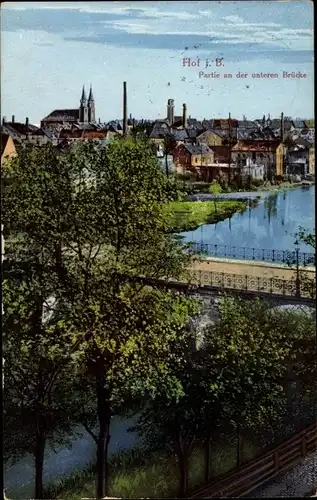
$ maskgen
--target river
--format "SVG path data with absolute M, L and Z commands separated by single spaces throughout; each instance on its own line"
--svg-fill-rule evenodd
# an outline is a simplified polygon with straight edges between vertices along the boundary
M 78 432 L 82 432 L 82 437 L 77 437 L 75 430 L 73 438 L 71 438 L 71 446 L 60 447 L 54 452 L 48 445 L 46 449 L 44 464 L 44 472 L 43 477 L 45 486 L 63 476 L 69 475 L 75 470 L 79 470 L 88 466 L 91 462 L 95 462 L 96 454 L 96 446 L 91 436 L 82 428 L 78 426 Z M 34 493 L 34 483 L 35 473 L 34 460 L 32 456 L 28 455 L 12 466 L 8 464 L 4 464 L 4 482 L 7 495 L 12 498 L 31 498 Z M 135 425 L 137 417 L 125 419 L 114 417 L 112 422 L 110 431 L 111 437 L 109 444 L 109 457 L 121 450 L 132 448 L 136 443 L 136 433 L 128 431 L 129 427 Z
M 258 205 L 253 208 L 248 208 L 245 212 L 235 214 L 230 218 L 214 224 L 205 224 L 194 230 L 180 233 L 186 242 L 190 241 L 199 243 L 263 249 L 294 250 L 295 234 L 301 226 L 311 232 L 315 232 L 315 186 L 299 187 L 271 192 L 255 193 L 261 197 Z M 301 242 L 298 249 L 303 252 L 313 252 L 312 248 Z M 237 193 L 237 195 L 231 194 L 226 195 L 226 198 L 235 199 L 242 196 L 247 197 L 247 193 Z

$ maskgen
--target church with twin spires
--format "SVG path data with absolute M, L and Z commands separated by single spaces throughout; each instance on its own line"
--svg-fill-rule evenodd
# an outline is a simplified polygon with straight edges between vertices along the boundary
M 41 120 L 41 127 L 46 128 L 56 127 L 60 125 L 64 127 L 67 126 L 71 126 L 75 124 L 80 124 L 87 125 L 96 123 L 95 104 L 91 85 L 88 100 L 86 96 L 85 87 L 83 86 L 80 102 L 79 108 L 71 109 L 58 109 L 51 112 L 51 113 Z

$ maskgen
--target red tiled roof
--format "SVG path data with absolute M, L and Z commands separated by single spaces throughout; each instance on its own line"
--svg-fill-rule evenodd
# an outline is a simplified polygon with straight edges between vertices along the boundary
M 236 145 L 232 147 L 232 151 L 257 152 L 262 152 L 260 151 L 266 152 L 270 150 L 273 150 L 277 148 L 281 142 L 280 140 L 247 140 L 243 141 L 239 141 Z
M 215 155 L 215 159 L 221 160 L 222 159 L 226 159 L 224 160 L 228 161 L 229 155 L 229 148 L 230 147 L 221 145 L 222 146 L 212 146 L 212 150 L 213 150 Z
M 229 119 L 214 119 L 213 122 L 213 128 L 228 129 L 229 127 Z M 239 124 L 238 125 L 238 120 L 234 119 L 230 119 L 230 127 L 233 128 L 238 128 Z

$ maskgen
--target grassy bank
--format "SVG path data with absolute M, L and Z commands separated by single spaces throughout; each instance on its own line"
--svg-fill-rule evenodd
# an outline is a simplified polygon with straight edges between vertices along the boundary
M 230 217 L 237 212 L 240 212 L 246 209 L 247 205 L 245 201 L 237 201 L 229 200 L 227 201 L 209 201 L 179 202 L 177 201 L 171 202 L 165 207 L 166 212 L 172 232 L 178 232 L 192 230 L 206 223 L 214 223 Z
M 178 490 L 179 473 L 176 458 L 159 453 L 145 453 L 140 449 L 122 451 L 110 460 L 109 479 L 109 496 L 124 498 L 142 498 L 176 497 Z M 94 498 L 95 492 L 95 482 L 94 467 L 75 472 L 70 476 L 61 479 L 46 489 L 45 498 L 55 499 L 60 498 L 71 500 L 76 500 L 80 498 Z M 214 446 L 211 473 L 213 478 L 222 476 L 235 468 L 236 460 L 236 446 L 225 442 Z M 189 488 L 197 487 L 203 483 L 204 465 L 204 456 L 202 447 L 197 447 L 193 452 L 189 461 Z M 250 460 L 258 454 L 260 449 L 246 440 L 243 449 L 243 457 L 245 462 Z
M 225 188 L 222 187 L 222 193 L 248 192 L 253 192 L 274 191 L 284 189 L 296 188 L 302 185 L 301 182 L 289 181 L 284 180 L 272 185 L 266 182 L 255 182 L 249 186 L 239 187 L 229 186 Z M 187 192 L 187 194 L 194 194 L 201 193 L 206 194 L 210 192 L 209 191 L 211 184 L 207 182 L 203 182 L 181 181 L 182 183 L 183 190 Z

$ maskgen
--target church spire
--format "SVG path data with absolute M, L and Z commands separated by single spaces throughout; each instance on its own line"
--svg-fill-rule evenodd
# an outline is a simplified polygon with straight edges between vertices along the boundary
M 87 101 L 87 99 L 85 91 L 85 87 L 83 86 L 81 99 L 81 103 L 82 107 L 84 105 L 86 105 Z
M 90 85 L 90 89 L 88 101 L 88 122 L 91 123 L 95 122 L 95 103 L 92 91 L 92 85 Z
M 88 100 L 88 102 L 94 101 L 94 99 L 92 91 L 92 86 L 90 83 L 90 90 Z

